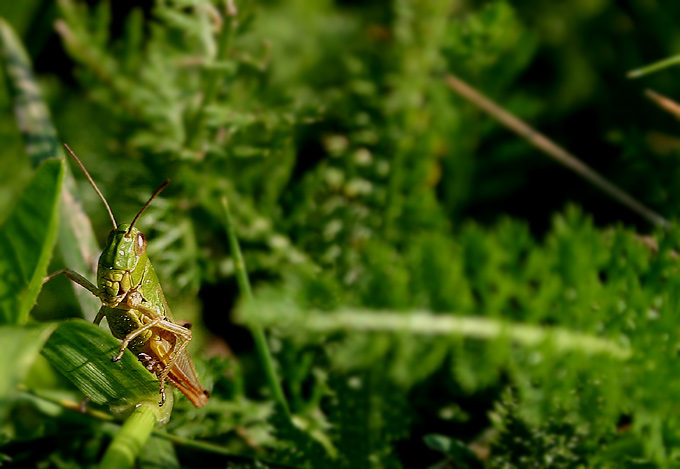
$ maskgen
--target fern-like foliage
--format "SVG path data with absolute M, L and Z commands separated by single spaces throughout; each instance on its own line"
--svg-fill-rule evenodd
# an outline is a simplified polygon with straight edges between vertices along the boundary
M 632 425 L 626 437 L 644 445 L 665 440 L 675 431 L 673 398 L 676 361 L 664 359 L 674 354 L 679 340 L 667 331 L 675 329 L 675 274 L 674 234 L 659 234 L 657 247 L 621 227 L 602 232 L 595 229 L 589 219 L 573 207 L 554 219 L 553 228 L 541 245 L 532 239 L 525 228 L 515 222 L 504 222 L 490 233 L 472 225 L 462 230 L 457 240 L 426 236 L 402 254 L 379 244 L 365 251 L 366 272 L 358 274 L 355 288 L 328 287 L 328 280 L 311 277 L 284 282 L 280 287 L 258 291 L 258 300 L 243 310 L 243 319 L 275 327 L 297 344 L 322 344 L 332 368 L 351 382 L 350 376 L 366 374 L 394 393 L 407 393 L 410 388 L 445 367 L 467 394 L 509 381 L 518 394 L 514 413 L 530 426 L 550 422 L 545 439 L 562 424 L 588 428 L 588 439 L 609 436 L 623 415 L 632 415 Z M 645 448 L 648 453 L 664 461 L 669 451 L 663 445 Z M 640 387 L 640 382 L 653 383 L 664 375 L 664 384 Z M 338 305 L 351 305 L 358 309 L 337 310 Z M 659 432 L 654 440 L 646 438 L 650 430 Z M 374 312 L 357 308 L 372 307 Z M 653 425 L 663 419 L 664 426 Z
M 203 462 L 193 451 L 211 453 L 214 465 L 330 467 L 419 467 L 439 463 L 462 467 L 617 467 L 621 464 L 667 467 L 677 464 L 680 439 L 678 336 L 678 228 L 643 236 L 624 225 L 597 227 L 586 206 L 556 210 L 546 231 L 517 218 L 497 215 L 497 206 L 533 184 L 531 170 L 541 166 L 535 153 L 450 92 L 440 77 L 452 71 L 523 118 L 539 117 L 553 104 L 557 118 L 594 92 L 592 72 L 561 87 L 552 98 L 518 83 L 545 65 L 546 36 L 559 43 L 551 24 L 566 25 L 616 8 L 606 3 L 573 6 L 569 17 L 556 2 L 535 1 L 546 20 L 509 1 L 394 0 L 387 2 L 160 0 L 128 9 L 113 2 L 58 1 L 55 27 L 73 66 L 72 84 L 45 81 L 59 133 L 82 157 L 121 220 L 132 217 L 164 178 L 173 182 L 138 222 L 150 241 L 148 251 L 177 317 L 193 316 L 197 372 L 213 392 L 210 403 L 200 410 L 179 399 L 167 430 L 177 439 L 179 459 L 188 466 Z M 66 418 L 53 402 L 64 392 L 76 402 L 81 395 L 37 364 L 31 373 L 13 373 L 22 384 L 48 383 L 50 395 L 30 394 L 13 411 L 15 422 L 2 433 L 3 454 L 43 465 L 91 464 L 116 430 L 113 424 Z M 673 213 L 674 165 L 662 156 L 641 160 L 647 137 L 610 135 L 612 142 L 626 147 L 627 171 L 662 166 L 661 183 L 640 191 Z M 246 330 L 233 323 L 265 328 L 293 418 L 273 403 Z M 226 244 L 221 199 L 227 198 L 256 293 L 253 302 L 237 298 L 234 275 L 240 266 Z M 149 442 L 147 460 L 179 465 L 173 449 L 159 435 Z M 22 445 L 43 439 L 57 442 L 46 456 L 30 455 Z M 62 447 L 63 431 L 83 425 L 92 433 Z M 567 75 L 585 66 L 572 52 L 556 70 Z M 202 328 L 201 314 L 215 335 L 230 336 L 232 349 Z M 107 219 L 93 215 L 97 233 L 111 229 Z M 628 24 L 620 14 L 597 28 Z M 44 296 L 41 305 L 60 304 L 64 300 Z M 660 36 L 657 44 L 676 44 L 671 36 Z M 10 98 L 0 94 L 0 104 L 9 110 Z M 94 206 L 94 195 L 85 197 L 85 207 Z M 207 350 L 221 358 L 198 358 Z

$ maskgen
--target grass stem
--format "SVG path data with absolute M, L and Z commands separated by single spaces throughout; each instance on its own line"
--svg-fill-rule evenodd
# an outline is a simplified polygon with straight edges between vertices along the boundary
M 155 427 L 158 416 L 158 410 L 151 407 L 154 404 L 140 404 L 125 422 L 107 450 L 100 464 L 100 469 L 119 469 L 132 468 L 141 450 L 145 446 Z
M 253 336 L 258 356 L 264 369 L 268 384 L 274 398 L 284 411 L 286 415 L 290 418 L 290 410 L 275 370 L 273 359 L 268 347 L 266 337 L 263 330 L 260 326 L 254 325 L 249 328 Z M 241 291 L 247 301 L 251 301 L 253 298 L 252 289 L 248 278 L 247 271 L 243 257 L 235 231 L 228 203 L 226 197 L 223 197 L 222 203 L 225 219 L 225 225 L 231 251 L 234 259 L 236 275 L 238 284 Z

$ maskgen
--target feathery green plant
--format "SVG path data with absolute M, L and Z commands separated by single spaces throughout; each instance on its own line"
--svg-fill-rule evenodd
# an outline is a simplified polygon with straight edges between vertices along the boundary
M 570 205 L 552 216 L 551 228 L 537 235 L 523 220 L 505 216 L 491 224 L 470 222 L 471 207 L 496 203 L 523 188 L 535 163 L 525 144 L 499 135 L 498 126 L 450 92 L 440 78 L 449 71 L 468 80 L 526 120 L 546 112 L 541 96 L 516 85 L 545 47 L 539 26 L 527 21 L 530 14 L 504 0 L 454 3 L 442 0 L 374 2 L 256 2 L 224 0 L 156 0 L 148 8 L 59 0 L 54 23 L 76 84 L 34 78 L 28 57 L 6 21 L 0 20 L 3 67 L 1 109 L 13 106 L 19 127 L 0 138 L 24 138 L 24 156 L 12 148 L 3 157 L 43 162 L 0 228 L 0 341 L 9 352 L 0 357 L 0 458 L 38 465 L 161 464 L 167 467 L 234 464 L 246 467 L 397 467 L 441 461 L 456 467 L 622 467 L 640 464 L 663 468 L 677 465 L 680 421 L 675 402 L 679 390 L 677 226 L 643 237 L 627 226 L 598 227 L 587 209 Z M 90 214 L 98 237 L 106 221 L 97 201 L 56 159 L 60 140 L 66 140 L 86 162 L 118 214 L 132 214 L 162 178 L 173 182 L 139 222 L 149 239 L 149 251 L 176 315 L 195 322 L 193 347 L 199 373 L 213 393 L 209 405 L 197 410 L 179 396 L 169 417 L 140 407 L 130 418 L 116 409 L 152 399 L 157 391 L 152 376 L 130 355 L 114 365 L 108 359 L 118 342 L 104 330 L 69 317 L 92 317 L 97 310 L 56 285 L 46 287 L 30 317 L 53 244 L 59 247 L 51 267 L 74 266 L 85 272 L 97 250 L 83 213 Z M 234 352 L 205 331 L 229 337 L 233 320 L 254 332 L 257 352 L 239 342 L 246 328 L 231 336 Z M 222 199 L 230 200 L 232 234 L 237 232 L 245 262 L 235 254 L 235 236 L 225 237 Z M 672 204 L 671 189 L 662 185 L 641 191 L 665 209 Z M 30 454 L 26 445 L 56 441 L 40 455 Z M 244 263 L 254 288 L 235 293 L 245 278 Z M 583 82 L 573 96 L 584 97 L 590 90 Z M 660 178 L 672 182 L 675 176 L 668 170 Z M 79 413 L 83 395 L 92 401 Z

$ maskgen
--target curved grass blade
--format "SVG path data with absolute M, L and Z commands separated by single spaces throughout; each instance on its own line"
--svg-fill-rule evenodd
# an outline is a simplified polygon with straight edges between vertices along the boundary
M 2 53 L 2 60 L 6 74 L 10 92 L 13 102 L 15 115 L 20 130 L 24 138 L 27 152 L 34 166 L 38 166 L 42 161 L 55 156 L 61 156 L 61 152 L 58 147 L 56 130 L 52 124 L 49 111 L 43 100 L 38 84 L 34 77 L 31 62 L 20 40 L 7 22 L 0 18 L 0 49 Z
M 25 324 L 42 285 L 42 280 L 46 273 L 47 267 L 57 235 L 58 227 L 58 208 L 64 169 L 63 161 L 52 159 L 43 163 L 27 186 L 14 209 L 0 229 L 0 324 Z
M 43 354 L 50 362 L 54 366 L 72 382 L 89 398 L 95 403 L 115 407 L 134 406 L 145 401 L 153 402 L 157 407 L 159 398 L 158 391 L 158 380 L 130 353 L 126 352 L 120 361 L 112 362 L 111 358 L 118 353 L 120 342 L 104 329 L 83 320 L 73 319 L 62 323 L 51 336 L 43 350 Z
M 51 119 L 48 106 L 45 102 L 35 77 L 30 59 L 19 39 L 7 22 L 0 18 L 0 52 L 18 125 L 24 139 L 27 154 L 34 166 L 38 166 L 45 159 L 53 157 L 66 158 Z M 74 178 L 67 167 L 66 171 L 62 196 L 61 219 L 67 221 L 60 225 L 58 241 L 59 250 L 65 265 L 80 272 L 89 272 L 98 246 L 88 217 L 84 213 L 78 200 Z M 87 292 L 74 287 L 74 292 L 83 311 L 90 312 L 93 320 L 99 303 Z
M 267 344 L 267 340 L 263 328 L 258 324 L 252 321 L 249 325 L 254 340 L 259 359 L 264 371 L 267 382 L 275 400 L 284 412 L 289 421 L 291 418 L 290 409 L 282 389 L 279 379 L 277 375 L 272 357 Z M 224 215 L 225 227 L 235 265 L 238 284 L 242 294 L 247 302 L 252 302 L 253 296 L 244 260 L 240 248 L 231 216 L 227 199 L 224 197 L 221 201 Z

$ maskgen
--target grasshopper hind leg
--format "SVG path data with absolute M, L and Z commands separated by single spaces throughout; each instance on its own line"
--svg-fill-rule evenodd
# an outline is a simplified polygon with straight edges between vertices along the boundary
M 154 374 L 159 377 L 159 392 L 161 399 L 159 403 L 159 407 L 163 406 L 166 401 L 165 384 L 165 379 L 162 379 L 161 376 L 163 371 L 163 367 L 160 362 L 148 354 L 143 352 L 137 354 L 138 360 L 146 367 L 148 371 Z
M 163 406 L 166 400 L 165 385 L 165 379 L 160 379 L 159 377 L 159 393 L 161 397 L 161 399 L 159 403 L 159 407 Z
M 171 369 L 181 355 L 185 350 L 192 338 L 192 334 L 190 330 L 182 326 L 169 321 L 161 317 L 157 317 L 140 327 L 129 333 L 122 341 L 119 354 L 112 358 L 114 362 L 121 359 L 126 348 L 130 345 L 131 341 L 144 332 L 155 328 L 166 331 L 175 336 L 179 343 L 175 343 L 170 353 L 170 357 L 167 362 L 163 362 L 145 353 L 137 354 L 138 358 L 148 369 L 152 369 L 157 375 L 159 380 L 159 392 L 161 395 L 161 401 L 159 405 L 161 406 L 166 402 L 165 385 Z

